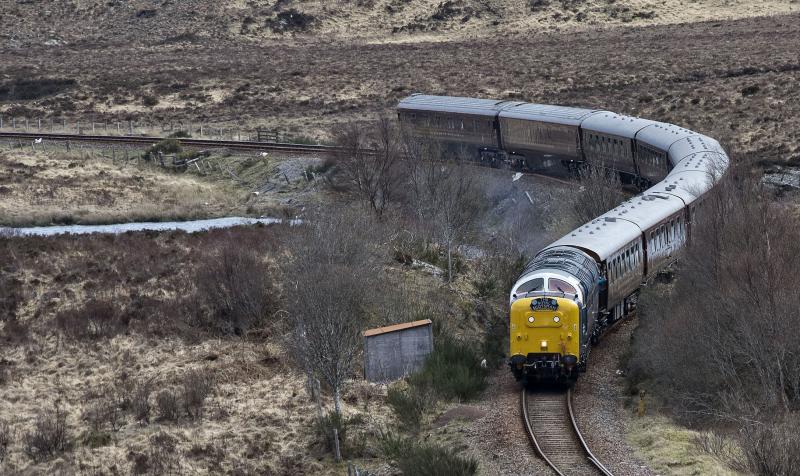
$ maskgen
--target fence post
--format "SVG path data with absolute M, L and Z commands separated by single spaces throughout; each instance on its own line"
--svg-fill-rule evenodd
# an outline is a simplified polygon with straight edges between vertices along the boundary
M 16 117 L 12 117 L 12 125 L 13 129 L 16 129 Z
M 41 118 L 38 118 L 38 122 L 37 127 L 38 125 L 38 130 L 41 130 Z
M 4 128 L 3 127 L 3 119 L 1 115 L 0 117 L 0 129 Z
M 29 129 L 29 121 L 27 117 L 25 119 L 25 131 L 27 132 Z
M 129 135 L 133 135 L 133 124 L 132 120 L 129 120 Z
M 338 431 L 335 427 L 333 430 L 335 453 L 336 461 L 339 462 L 341 461 L 341 457 L 340 446 Z

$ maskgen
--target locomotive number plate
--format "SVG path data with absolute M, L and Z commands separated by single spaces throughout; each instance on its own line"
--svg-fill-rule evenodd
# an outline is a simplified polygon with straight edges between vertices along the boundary
M 554 311 L 558 309 L 558 303 L 556 299 L 548 298 L 534 298 L 531 303 L 530 306 L 533 311 L 539 311 L 543 310 L 550 311 Z

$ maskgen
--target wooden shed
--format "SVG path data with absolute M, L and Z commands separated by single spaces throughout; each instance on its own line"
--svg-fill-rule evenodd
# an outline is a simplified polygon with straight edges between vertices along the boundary
M 401 378 L 421 368 L 427 356 L 433 349 L 432 321 L 428 319 L 371 329 L 363 332 L 364 342 L 364 373 L 367 380 L 373 382 L 383 382 Z

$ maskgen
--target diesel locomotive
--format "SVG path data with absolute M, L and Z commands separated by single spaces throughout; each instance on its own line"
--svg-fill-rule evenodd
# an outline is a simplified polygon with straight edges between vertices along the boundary
M 396 109 L 404 132 L 421 140 L 439 142 L 445 149 L 488 165 L 559 174 L 584 166 L 602 167 L 616 172 L 627 181 L 639 185 L 644 191 L 544 248 L 528 264 L 510 291 L 509 367 L 516 378 L 528 382 L 544 380 L 571 381 L 587 368 L 591 346 L 610 325 L 623 318 L 634 307 L 639 287 L 668 265 L 690 238 L 697 205 L 728 168 L 729 158 L 715 139 L 668 123 L 621 115 L 602 110 L 534 104 L 522 102 L 415 94 L 402 100 Z

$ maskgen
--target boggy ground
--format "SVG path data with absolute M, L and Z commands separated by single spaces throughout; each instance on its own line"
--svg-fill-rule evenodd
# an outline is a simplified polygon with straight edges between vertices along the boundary
M 44 85 L 41 98 L 4 100 L 3 114 L 33 117 L 64 114 L 77 117 L 116 120 L 130 118 L 153 121 L 217 122 L 249 128 L 261 125 L 325 139 L 334 125 L 391 113 L 398 100 L 413 92 L 528 100 L 536 102 L 594 107 L 680 124 L 716 137 L 728 148 L 766 162 L 798 161 L 797 122 L 800 115 L 800 92 L 797 88 L 800 60 L 796 46 L 800 38 L 800 15 L 787 15 L 666 25 L 488 36 L 447 41 L 376 44 L 361 42 L 332 42 L 310 37 L 265 46 L 251 43 L 212 42 L 200 39 L 174 44 L 105 47 L 91 44 L 4 50 L 0 71 L 9 81 L 30 77 L 74 79 L 76 84 Z
M 121 150 L 91 149 L 67 151 L 53 147 L 35 150 L 3 147 L 8 144 L 0 144 L 0 227 L 60 224 L 87 224 L 200 219 L 227 216 L 257 216 L 294 217 L 306 203 L 321 201 L 325 194 L 316 181 L 310 181 L 303 171 L 320 163 L 322 158 L 312 157 L 234 155 L 218 152 L 204 159 L 202 168 L 193 166 L 187 170 L 173 170 L 142 159 L 143 151 L 133 149 L 124 154 Z

